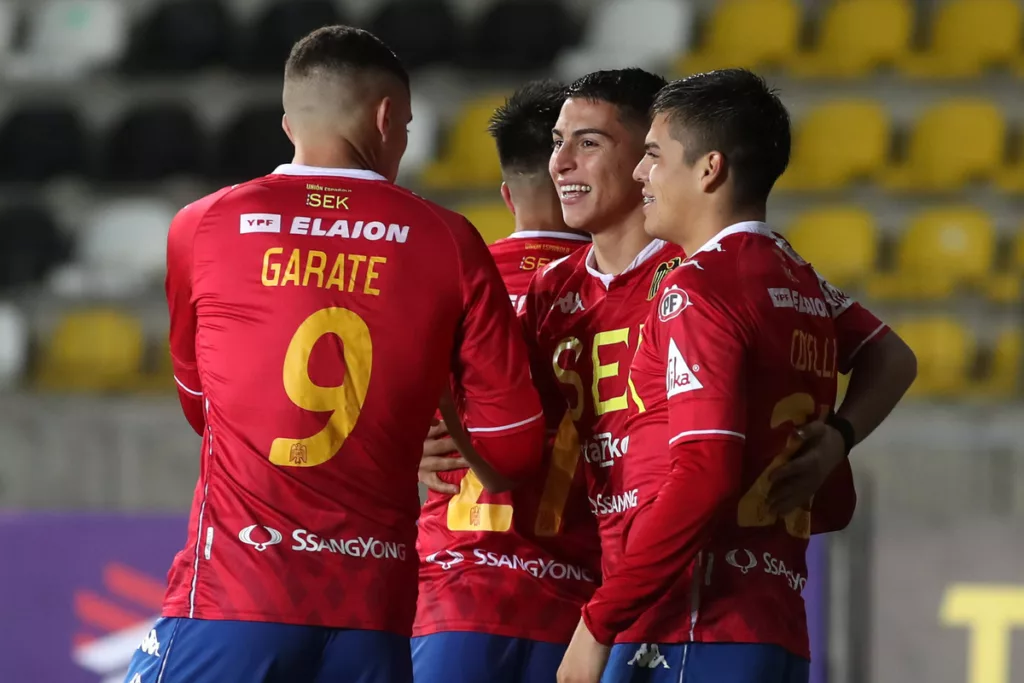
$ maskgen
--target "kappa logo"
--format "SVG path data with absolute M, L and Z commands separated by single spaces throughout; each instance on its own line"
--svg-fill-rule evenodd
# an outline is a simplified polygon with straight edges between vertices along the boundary
M 259 552 L 263 552 L 270 546 L 278 544 L 283 540 L 283 536 L 280 531 L 270 527 L 257 525 L 253 524 L 241 530 L 238 535 L 239 540 L 248 545 L 252 546 Z M 269 539 L 265 541 L 257 541 L 253 539 L 252 534 L 257 528 L 261 528 L 269 535 Z
M 149 656 L 160 657 L 160 644 L 158 640 L 156 630 L 152 629 L 140 645 L 138 649 Z
M 640 668 L 655 669 L 659 667 L 666 669 L 671 669 L 665 657 L 660 652 L 659 644 L 645 644 L 640 645 L 632 658 L 628 663 L 629 666 L 634 666 Z
M 132 678 L 130 682 L 128 683 L 142 683 L 141 673 L 136 673 Z
M 727 552 L 725 556 L 726 563 L 740 570 L 742 574 L 746 575 L 749 571 L 757 566 L 757 559 L 753 552 L 747 549 L 734 549 Z M 739 558 L 742 552 L 743 563 L 741 565 Z
M 445 549 L 434 553 L 425 558 L 426 562 L 440 565 L 442 570 L 446 571 L 450 569 L 454 566 L 463 562 L 465 558 L 463 554 L 457 551 Z
M 558 307 L 563 314 L 569 315 L 585 310 L 579 293 L 568 293 L 556 301 L 553 307 Z
M 683 357 L 673 338 L 670 343 L 666 371 L 666 383 L 667 397 L 670 398 L 679 394 L 702 389 L 703 385 L 695 374 L 700 369 L 698 365 L 690 366 Z
M 679 287 L 671 284 L 663 293 L 658 306 L 658 310 L 659 320 L 664 323 L 678 316 L 683 310 L 692 305 L 692 303 L 687 292 Z

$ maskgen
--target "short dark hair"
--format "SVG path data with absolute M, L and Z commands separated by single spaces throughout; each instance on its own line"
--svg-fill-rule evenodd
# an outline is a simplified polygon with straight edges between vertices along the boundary
M 536 80 L 525 84 L 517 90 L 495 111 L 490 120 L 488 130 L 495 140 L 500 162 L 503 170 L 519 173 L 534 173 L 546 171 L 552 148 L 551 132 L 556 122 L 567 91 L 564 85 L 550 80 Z
M 788 166 L 791 149 L 791 126 L 788 112 L 775 91 L 761 77 L 745 69 L 724 69 L 695 75 L 670 83 L 659 93 L 653 108 L 654 115 L 664 114 L 672 127 L 672 136 L 685 146 L 685 160 L 689 165 L 712 150 L 724 154 L 739 201 L 745 203 L 765 202 L 774 184 Z
M 410 84 L 408 73 L 394 52 L 382 41 L 369 31 L 344 25 L 333 25 L 317 29 L 298 41 L 292 48 L 285 67 L 285 78 L 302 78 L 317 70 L 340 71 L 376 70 L 397 77 L 407 88 Z
M 638 68 L 597 71 L 586 75 L 573 82 L 567 89 L 567 97 L 607 102 L 618 107 L 624 118 L 642 125 L 649 125 L 651 118 L 650 110 L 658 93 L 667 83 L 663 77 Z

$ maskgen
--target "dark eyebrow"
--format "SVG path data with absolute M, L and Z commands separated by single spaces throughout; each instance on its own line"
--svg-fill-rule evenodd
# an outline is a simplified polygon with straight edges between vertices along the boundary
M 572 137 L 577 138 L 589 134 L 602 136 L 604 137 L 611 138 L 610 134 L 602 130 L 595 128 L 586 128 L 582 129 L 579 129 L 572 132 Z M 552 131 L 552 136 L 564 137 L 562 133 L 555 127 Z
M 660 151 L 660 146 L 658 143 L 654 142 L 649 142 L 645 143 L 645 151 L 649 151 L 655 149 L 659 149 Z

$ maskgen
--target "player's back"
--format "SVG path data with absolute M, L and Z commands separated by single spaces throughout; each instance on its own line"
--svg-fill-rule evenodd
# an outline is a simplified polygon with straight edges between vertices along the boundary
M 535 273 L 551 262 L 566 256 L 591 241 L 588 236 L 567 232 L 529 230 L 516 232 L 491 244 L 489 248 L 508 291 L 513 305 L 518 311 L 520 301 L 524 298 L 531 280 Z
M 467 221 L 389 183 L 374 173 L 285 166 L 269 176 L 222 191 L 183 211 L 171 231 L 191 231 L 191 297 L 196 310 L 195 357 L 206 409 L 203 462 L 192 515 L 189 544 L 173 564 L 165 615 L 243 619 L 408 632 L 416 597 L 415 521 L 418 511 L 416 472 L 422 442 L 462 334 L 468 304 L 487 287 L 466 277 L 468 261 L 486 257 L 485 246 Z

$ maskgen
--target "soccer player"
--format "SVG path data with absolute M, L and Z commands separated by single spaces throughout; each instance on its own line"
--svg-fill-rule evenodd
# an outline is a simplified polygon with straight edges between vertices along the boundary
M 443 480 L 424 479 L 432 489 L 420 514 L 418 548 L 421 559 L 419 599 L 412 648 L 416 683 L 528 683 L 552 681 L 577 622 L 580 609 L 593 592 L 599 575 L 597 537 L 581 479 L 563 463 L 576 464 L 578 446 L 571 438 L 546 456 L 548 471 L 508 493 L 487 493 L 459 457 L 427 456 L 420 468 Z M 524 295 L 530 278 L 539 268 L 589 242 L 589 237 L 565 228 L 558 197 L 547 173 L 552 128 L 564 98 L 564 88 L 554 82 L 530 82 L 516 91 L 493 115 L 489 129 L 496 142 L 503 174 L 502 196 L 515 217 L 516 233 L 490 246 L 513 303 Z M 556 390 L 551 414 L 555 428 L 566 407 Z
M 411 118 L 408 76 L 393 53 L 369 32 L 338 26 L 319 29 L 295 44 L 285 68 L 283 127 L 296 148 L 294 159 L 268 176 L 221 190 L 182 209 L 169 228 L 167 284 L 171 351 L 182 405 L 191 424 L 203 438 L 201 465 L 185 548 L 173 559 L 162 617 L 132 660 L 127 680 L 135 683 L 411 681 L 409 640 L 415 608 L 418 564 L 413 547 L 419 510 L 416 479 L 423 439 L 440 396 L 452 375 L 464 401 L 465 428 L 473 435 L 479 479 L 495 485 L 529 476 L 539 466 L 544 435 L 539 400 L 524 366 L 528 361 L 513 309 L 482 239 L 465 219 L 394 185 Z
M 701 74 L 669 85 L 658 95 L 645 158 L 636 171 L 644 186 L 647 232 L 682 246 L 689 257 L 666 277 L 657 305 L 651 312 L 630 373 L 642 404 L 630 422 L 631 449 L 627 480 L 649 468 L 657 480 L 654 499 L 628 521 L 624 554 L 587 606 L 559 673 L 559 683 L 598 683 L 615 636 L 629 631 L 612 652 L 603 681 L 728 681 L 732 683 L 805 683 L 808 677 L 808 641 L 802 591 L 806 575 L 805 552 L 812 525 L 807 503 L 795 492 L 780 498 L 771 492 L 774 479 L 801 444 L 792 428 L 821 419 L 844 445 L 801 456 L 817 458 L 817 485 L 884 419 L 914 378 L 915 357 L 888 328 L 857 311 L 862 338 L 850 333 L 852 301 L 827 283 L 764 223 L 768 193 L 789 162 L 790 121 L 784 106 L 759 77 L 740 69 Z M 838 415 L 832 414 L 837 375 L 855 363 L 867 370 Z M 863 400 L 869 392 L 878 398 L 877 406 Z M 882 366 L 894 376 L 879 375 Z

